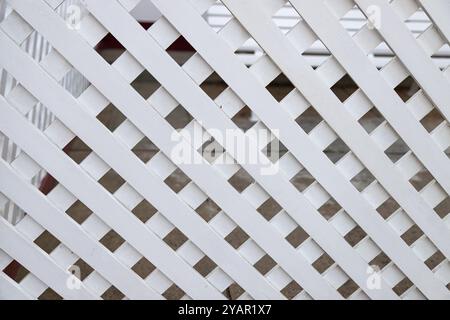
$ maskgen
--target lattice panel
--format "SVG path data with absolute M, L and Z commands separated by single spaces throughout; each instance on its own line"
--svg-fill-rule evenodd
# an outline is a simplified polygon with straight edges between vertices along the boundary
M 79 26 L 69 28 L 62 7 L 68 5 L 62 0 L 6 0 L 12 11 L 0 25 L 0 65 L 18 85 L 0 99 L 0 132 L 20 148 L 14 156 L 0 162 L 0 204 L 18 207 L 26 213 L 15 225 L 0 219 L 0 298 L 127 299 L 448 299 L 450 295 L 450 161 L 447 155 L 450 145 L 450 70 L 431 59 L 450 41 L 450 3 L 445 0 L 222 0 L 230 17 L 221 29 L 208 25 L 204 14 L 219 2 L 214 0 L 150 0 L 163 16 L 146 30 L 129 14 L 141 0 L 98 0 L 70 1 L 80 10 Z M 110 64 L 95 49 L 109 33 L 124 47 L 124 52 Z M 166 50 L 182 36 L 196 52 L 180 66 Z M 37 34 L 50 43 L 52 49 L 43 57 L 33 58 L 22 44 Z M 277 100 L 266 87 L 280 75 L 287 77 L 295 89 Z M 144 73 L 150 73 L 160 86 L 148 96 L 142 96 L 132 84 Z M 261 55 L 248 66 L 235 52 L 249 41 L 258 45 Z M 433 22 L 422 32 L 412 34 L 405 22 L 418 11 Z M 213 98 L 202 89 L 202 84 L 214 73 L 228 86 Z M 220 135 L 232 128 L 238 142 L 250 147 L 261 161 L 251 164 L 246 159 L 245 151 Z M 295 25 L 279 27 L 273 17 L 288 6 L 299 14 Z M 350 12 L 360 11 L 366 22 L 350 33 L 340 22 Z M 70 92 L 63 83 L 76 72 L 86 79 L 90 86 L 80 92 Z M 54 116 L 48 126 L 37 126 L 28 116 L 38 105 Z M 305 53 L 319 43 L 328 53 L 319 66 L 312 68 Z M 32 182 L 41 172 L 47 172 L 57 181 L 52 189 L 43 193 Z M 345 77 L 351 78 L 357 88 L 344 98 L 335 94 L 332 88 Z M 244 107 L 251 110 L 256 121 L 250 128 L 241 128 L 234 118 Z M 370 57 L 380 46 L 389 47 L 393 55 L 381 68 Z M 397 93 L 397 86 L 408 78 L 414 79 L 417 90 L 405 98 Z M 180 146 L 192 153 L 193 163 L 177 163 L 171 156 Z M 280 159 L 271 159 L 266 147 L 275 140 L 287 149 Z M 83 144 L 90 150 L 78 158 L 70 157 L 65 148 L 72 143 Z M 123 115 L 115 126 L 104 121 L 102 115 L 110 109 Z M 191 121 L 174 127 L 173 116 L 179 110 L 190 114 Z M 156 151 L 145 158 L 134 152 L 139 145 L 152 144 Z M 207 143 L 223 149 L 212 158 L 199 151 Z M 346 150 L 340 157 L 330 157 L 327 150 L 337 143 Z M 20 264 L 20 272 L 13 280 L 6 271 L 14 264 Z M 389 149 L 400 143 L 405 151 L 392 157 Z M 380 23 L 374 27 L 370 11 L 378 10 Z M 304 120 L 312 113 L 318 120 L 312 125 Z M 379 122 L 364 121 L 375 113 Z M 197 139 L 189 139 L 198 130 L 204 133 Z M 299 177 L 309 182 L 298 186 Z M 75 279 L 72 270 L 81 271 Z M 265 132 L 262 138 L 254 132 Z

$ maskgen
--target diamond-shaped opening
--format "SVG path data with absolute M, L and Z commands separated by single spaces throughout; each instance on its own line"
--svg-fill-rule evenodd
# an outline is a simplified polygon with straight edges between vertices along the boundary
M 101 238 L 99 242 L 104 246 L 110 251 L 113 252 L 117 250 L 125 241 L 118 233 L 111 229 L 110 231 Z
M 185 292 L 175 284 L 173 284 L 162 294 L 164 298 L 165 298 L 168 300 L 180 300 L 185 294 Z
M 222 1 L 218 0 L 203 14 L 203 17 L 208 24 L 217 32 L 221 30 L 233 17 L 231 13 L 225 5 L 224 5 Z M 211 3 L 213 1 L 208 1 Z
M 357 5 L 354 5 L 353 7 L 348 10 L 345 14 L 341 16 L 339 20 L 343 28 L 352 36 L 365 26 L 367 23 L 367 19 L 363 12 L 361 11 Z M 333 4 L 333 1 L 328 0 L 326 4 Z
M 342 285 L 337 290 L 345 299 L 349 298 L 351 295 L 359 289 L 359 287 L 352 279 L 349 279 Z
M 117 172 L 112 169 L 110 169 L 107 173 L 100 178 L 98 182 L 108 191 L 111 193 L 113 193 L 119 189 L 125 182 L 125 181 Z
M 159 88 L 161 87 L 158 81 L 146 70 L 144 70 L 131 84 L 131 85 L 141 96 L 143 98 L 146 100 Z
M 126 120 L 126 118 L 121 111 L 112 104 L 111 103 L 97 115 L 97 119 L 108 129 L 112 132 L 124 121 Z
M 278 76 L 265 87 L 278 102 L 282 101 L 284 97 L 288 94 L 293 90 L 295 89 L 295 88 L 291 81 L 282 73 Z
M 95 49 L 97 52 L 104 60 L 110 64 L 113 64 L 126 50 L 124 46 L 110 33 L 109 33 L 96 45 Z
M 383 41 L 374 49 L 368 55 L 368 59 L 380 70 L 384 68 L 389 62 L 391 62 L 395 55 L 389 46 Z
M 205 255 L 203 258 L 194 265 L 194 269 L 200 274 L 204 277 L 205 277 L 217 267 L 217 264 L 213 261 L 207 256 Z
M 335 263 L 333 259 L 326 253 L 323 253 L 318 259 L 313 262 L 312 266 L 321 274 L 323 273 L 330 267 Z
M 174 42 L 168 47 L 166 51 L 178 65 L 182 66 L 185 62 L 195 54 L 195 50 L 187 40 L 186 40 L 184 36 L 180 35 L 176 41 Z
M 164 180 L 164 181 L 173 191 L 177 193 L 181 191 L 191 180 L 190 179 L 181 169 L 177 168 L 171 175 Z
M 224 296 L 230 300 L 235 300 L 239 298 L 245 291 L 242 287 L 241 287 L 235 282 L 223 291 Z
M 302 228 L 298 226 L 288 235 L 287 235 L 285 239 L 287 240 L 289 244 L 293 246 L 294 248 L 298 248 L 301 244 L 309 238 L 309 234 Z
M 311 106 L 304 112 L 295 120 L 300 127 L 307 133 L 310 133 L 312 129 L 313 129 L 323 120 L 319 113 L 315 110 L 315 108 Z
M 158 147 L 147 137 L 146 136 L 143 138 L 133 147 L 132 152 L 144 163 L 146 163 L 158 153 L 159 151 Z
M 144 199 L 134 208 L 133 208 L 132 212 L 141 222 L 146 223 L 157 211 L 157 209 L 150 203 L 146 200 Z
M 360 226 L 356 226 L 344 236 L 344 238 L 347 242 L 349 244 L 353 247 L 357 244 L 364 238 L 365 238 L 367 234 L 366 233 Z
M 264 51 L 261 47 L 254 39 L 255 38 L 250 37 L 239 47 L 235 50 L 235 54 L 238 59 L 249 68 L 250 68 L 259 60 L 261 56 L 263 56 L 265 52 Z
M 406 231 L 401 235 L 401 237 L 405 242 L 408 246 L 412 245 L 415 241 L 419 239 L 424 233 L 420 228 L 420 227 L 415 224 L 415 225 L 412 226 Z
M 357 190 L 361 192 L 362 191 L 374 181 L 375 181 L 375 177 L 372 174 L 368 169 L 364 168 L 364 169 L 351 179 L 350 181 Z
M 90 83 L 84 76 L 82 73 L 77 70 L 73 68 L 64 76 L 64 77 L 60 82 L 65 89 L 69 93 L 76 99 L 78 99 L 85 90 L 89 87 Z M 75 85 L 73 84 L 76 83 Z
M 82 224 L 93 212 L 85 205 L 79 200 L 76 201 L 76 202 L 69 207 L 66 211 L 67 215 L 73 219 L 73 220 L 79 224 Z
M 415 175 L 409 179 L 409 181 L 417 191 L 421 190 L 435 178 L 432 175 L 428 170 L 424 168 Z
M 283 33 L 287 33 L 289 31 L 302 20 L 299 14 L 293 6 L 288 2 L 284 6 L 280 7 L 277 11 L 272 14 L 272 19 L 275 24 Z
M 376 209 L 379 214 L 385 219 L 387 219 L 395 212 L 400 208 L 400 206 L 394 198 L 390 197 L 384 202 Z
M 199 215 L 201 217 L 207 222 L 208 222 L 221 211 L 221 209 L 212 199 L 208 198 L 195 210 Z
M 315 181 L 315 179 L 309 172 L 306 168 L 304 168 L 296 174 L 290 181 L 301 193 Z
M 38 189 L 42 194 L 47 195 L 56 187 L 59 183 L 54 177 L 49 174 L 46 174 L 42 180 Z
M 343 208 L 332 198 L 330 198 L 318 209 L 319 213 L 326 219 L 328 220 L 332 217 Z
M 405 102 L 407 101 L 415 94 L 420 90 L 420 88 L 416 81 L 411 77 L 413 76 L 408 76 L 408 77 L 395 87 L 394 89 L 400 98 Z
M 346 74 L 339 80 L 330 88 L 339 100 L 342 102 L 346 101 L 354 92 L 358 90 L 358 86 L 357 85 L 351 77 L 347 74 Z
M 226 83 L 225 83 L 219 75 L 214 71 L 210 76 L 201 83 L 200 88 L 213 100 L 217 98 L 227 87 Z
M 240 193 L 253 183 L 255 181 L 248 173 L 244 168 L 240 168 L 240 170 L 233 175 L 228 181 L 233 187 L 237 191 Z
M 93 150 L 78 137 L 76 137 L 70 141 L 64 148 L 63 150 L 72 160 L 78 164 L 80 164 L 92 151 Z
M 143 279 L 146 279 L 156 268 L 153 264 L 144 257 L 142 257 L 131 269 L 139 276 Z
M 335 140 L 323 151 L 328 158 L 335 164 L 344 156 L 349 152 L 350 152 L 350 150 L 346 143 L 339 137 Z
M 389 157 L 392 162 L 395 163 L 409 151 L 409 148 L 404 141 L 400 138 L 395 142 L 390 146 L 390 147 L 385 150 L 385 154 Z
M 420 5 L 419 9 L 407 18 L 405 21 L 406 24 L 412 24 L 413 22 L 414 26 L 409 28 L 411 32 L 416 38 L 419 36 L 432 25 L 432 21 L 425 11 Z
M 61 242 L 48 231 L 46 229 L 41 235 L 34 240 L 34 243 L 39 247 L 45 252 L 49 255 Z
M 265 201 L 257 210 L 265 219 L 269 221 L 270 220 L 277 214 L 282 210 L 282 207 L 271 197 Z
M 288 299 L 290 300 L 294 298 L 303 290 L 302 288 L 296 281 L 292 280 L 289 284 L 284 287 L 280 292 Z
M 243 243 L 249 239 L 249 237 L 238 225 L 234 230 L 225 237 L 225 239 L 234 249 L 238 249 Z
M 277 263 L 267 254 L 264 255 L 264 256 L 257 261 L 254 265 L 255 269 L 263 275 L 265 275 L 277 265 Z
M 440 112 L 437 108 L 433 108 L 425 117 L 421 119 L 421 123 L 428 132 L 431 132 L 445 120 L 441 113 Z
M 101 296 L 102 299 L 107 300 L 121 300 L 125 298 L 125 295 L 118 289 L 114 286 L 112 286 L 106 290 Z
M 174 228 L 169 234 L 164 237 L 164 242 L 175 251 L 179 249 L 188 239 L 178 228 Z
M 358 120 L 358 121 L 362 127 L 366 130 L 366 132 L 370 134 L 372 131 L 385 121 L 384 117 L 381 114 L 377 109 L 377 108 L 373 107 Z
M 148 16 L 145 20 L 150 19 L 150 21 L 156 21 L 160 19 L 162 15 L 162 14 L 156 6 L 150 1 L 139 0 L 135 0 L 133 1 L 126 1 L 126 2 L 135 4 L 133 8 L 131 9 L 130 13 L 135 19 L 139 21 L 144 20 L 144 19 L 141 18 L 143 12 L 147 12 Z M 145 23 L 141 23 L 144 28 L 148 29 L 151 24 L 146 22 Z
M 179 105 L 165 118 L 174 129 L 181 129 L 183 128 L 193 120 L 193 118 L 187 110 L 185 109 L 180 105 Z
M 252 127 L 255 123 L 252 118 L 253 116 L 253 112 L 248 106 L 244 106 L 241 110 L 234 115 L 231 119 L 235 124 L 238 127 L 245 132 Z
M 449 65 L 450 49 L 450 45 L 446 42 L 439 50 L 434 53 L 431 57 L 434 62 L 441 70 L 445 70 L 447 69 Z

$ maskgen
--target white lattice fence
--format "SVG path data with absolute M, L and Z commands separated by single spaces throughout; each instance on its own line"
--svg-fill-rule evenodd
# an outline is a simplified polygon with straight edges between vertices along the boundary
M 450 70 L 435 58 L 450 41 L 450 3 L 446 0 L 289 0 L 289 8 L 299 14 L 291 28 L 274 23 L 273 17 L 287 6 L 285 0 L 221 0 L 229 12 L 222 28 L 207 24 L 205 13 L 218 3 L 214 0 L 151 0 L 163 16 L 146 31 L 129 13 L 140 0 L 88 0 L 65 3 L 61 0 L 6 0 L 12 11 L 0 25 L 0 66 L 13 81 L 12 90 L 2 92 L 0 99 L 0 132 L 21 151 L 0 161 L 0 200 L 3 207 L 13 204 L 27 213 L 15 225 L 0 219 L 0 298 L 41 298 L 45 295 L 83 299 L 114 298 L 147 299 L 175 298 L 190 299 L 345 299 L 448 299 L 450 286 L 450 161 L 446 154 L 450 145 Z M 110 65 L 94 48 L 109 32 L 126 50 Z M 182 35 L 197 52 L 180 67 L 165 50 Z M 142 97 L 131 84 L 144 72 L 150 73 L 161 85 L 150 97 Z M 295 88 L 282 99 L 275 99 L 266 87 L 283 73 Z M 342 102 L 330 89 L 347 74 L 359 88 Z M 32 37 L 40 37 L 51 45 L 51 51 L 36 59 L 23 45 Z M 201 86 L 214 72 L 229 86 L 216 97 L 210 97 Z M 260 56 L 247 67 L 235 52 L 249 41 L 258 45 Z M 40 192 L 32 182 L 41 171 L 50 173 L 59 183 L 47 194 Z M 121 111 L 125 120 L 110 132 L 98 115 L 111 108 Z M 240 130 L 234 116 L 247 105 L 258 120 L 249 130 Z M 76 138 L 91 150 L 82 160 L 74 161 L 63 149 Z M 357 11 L 370 20 L 351 32 L 340 23 L 348 13 Z M 424 31 L 412 33 L 405 21 L 418 12 L 432 21 Z M 328 56 L 313 69 L 305 53 L 320 41 Z M 418 90 L 404 102 L 395 88 L 410 76 L 416 81 Z M 170 122 L 174 110 L 182 108 L 194 118 L 179 131 Z M 151 141 L 159 150 L 151 159 L 140 158 L 133 151 L 136 145 Z M 287 150 L 279 160 L 269 160 L 265 148 L 273 141 L 280 141 Z M 29 115 L 39 107 L 52 115 L 50 125 L 35 125 Z M 227 150 L 208 160 L 198 150 L 209 141 Z M 393 56 L 380 68 L 373 60 L 373 53 L 381 47 L 390 48 Z M 90 86 L 71 92 L 63 81 L 72 73 Z M 192 152 L 192 162 L 173 162 L 173 150 L 181 147 Z M 327 157 L 326 149 L 339 141 L 347 150 L 339 159 Z M 13 260 L 28 270 L 20 280 L 7 276 Z M 317 114 L 317 125 L 307 129 L 302 126 L 304 115 L 312 110 Z M 388 149 L 399 143 L 408 149 L 395 159 L 389 157 Z M 112 189 L 103 184 L 105 175 L 119 176 L 121 183 Z M 248 148 L 235 148 L 234 142 L 221 136 L 232 128 L 237 140 Z M 369 128 L 363 119 L 376 112 L 383 120 Z M 176 175 L 184 175 L 186 181 L 177 188 L 168 182 Z M 307 175 L 308 184 L 299 189 L 292 181 Z M 364 186 L 354 183 L 360 175 L 371 176 Z M 247 162 L 249 148 L 261 161 Z M 69 272 L 80 271 L 81 283 L 68 276 Z M 199 137 L 191 134 L 200 128 L 206 131 Z M 245 176 L 248 183 L 234 183 Z

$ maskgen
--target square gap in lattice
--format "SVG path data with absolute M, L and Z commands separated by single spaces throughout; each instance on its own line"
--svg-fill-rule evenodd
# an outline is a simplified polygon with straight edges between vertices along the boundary
M 283 73 L 278 76 L 265 87 L 278 102 L 282 101 L 291 91 L 295 89 L 295 88 L 291 81 L 283 74 Z
M 140 96 L 146 100 L 156 92 L 161 86 L 159 83 L 148 70 L 144 69 L 133 81 L 131 85 L 136 91 Z
M 331 53 L 328 49 L 320 39 L 317 39 L 309 48 L 302 53 L 302 55 L 313 69 L 315 70 L 331 57 Z
M 323 119 L 319 113 L 317 112 L 315 108 L 311 106 L 299 116 L 295 119 L 296 123 L 306 132 L 304 133 L 310 133 L 317 125 L 323 121 Z
M 272 14 L 272 20 L 279 29 L 285 34 L 294 28 L 302 19 L 298 12 L 296 10 L 288 1 L 284 6 L 280 7 L 277 11 Z
M 97 52 L 104 60 L 110 64 L 113 64 L 126 50 L 124 46 L 109 32 L 98 44 L 95 48 Z
M 279 159 L 285 155 L 288 151 L 287 147 L 283 145 L 281 141 L 280 141 L 276 138 L 275 138 L 270 142 L 263 148 L 262 152 L 272 163 L 276 163 Z
M 169 113 L 170 114 L 165 117 L 166 120 L 174 129 L 179 130 L 184 128 L 194 119 L 190 113 L 183 107 L 179 105 Z
M 97 120 L 99 120 L 109 131 L 113 132 L 127 119 L 125 115 L 115 106 L 111 103 L 97 115 Z
M 159 152 L 159 148 L 148 138 L 145 136 L 133 147 L 132 152 L 144 163 L 146 163 L 151 159 Z
M 381 124 L 385 121 L 384 117 L 382 115 L 378 110 L 376 107 L 373 107 L 361 117 L 358 121 L 360 124 L 365 130 L 369 134 Z
M 434 107 L 427 115 L 420 120 L 420 122 L 426 130 L 430 133 L 443 122 L 446 121 L 439 110 L 435 107 Z
M 416 81 L 411 77 L 413 76 L 409 76 L 405 79 L 399 84 L 394 89 L 400 98 L 405 102 L 407 101 L 420 90 L 420 88 Z
M 359 8 L 357 5 L 354 5 L 343 15 L 339 18 L 340 23 L 345 30 L 352 36 L 365 26 L 367 23 L 367 19 L 365 15 Z M 331 4 L 332 0 L 331 0 L 326 2 Z
M 248 106 L 244 106 L 241 110 L 236 113 L 231 119 L 237 127 L 238 127 L 244 132 L 245 132 L 252 127 L 255 123 L 256 118 L 254 115 L 253 111 Z
M 180 35 L 166 50 L 166 51 L 169 55 L 178 65 L 182 66 L 194 55 L 196 51 L 195 50 L 191 45 L 185 38 L 184 36 Z
M 211 164 L 212 164 L 222 155 L 226 152 L 226 151 L 223 146 L 218 143 L 214 138 L 212 138 L 208 140 L 198 149 L 198 151 L 203 157 L 206 160 Z
M 213 72 L 210 76 L 201 83 L 200 88 L 213 100 L 217 98 L 227 87 L 226 83 L 223 80 L 216 72 Z
M 75 137 L 65 146 L 63 150 L 66 154 L 68 156 L 75 162 L 78 164 L 82 163 L 82 161 L 86 159 L 86 158 L 92 151 L 93 150 L 78 137 Z
M 358 90 L 358 86 L 350 76 L 350 75 L 346 74 L 331 87 L 331 89 L 338 99 L 342 102 L 346 101 L 354 92 Z

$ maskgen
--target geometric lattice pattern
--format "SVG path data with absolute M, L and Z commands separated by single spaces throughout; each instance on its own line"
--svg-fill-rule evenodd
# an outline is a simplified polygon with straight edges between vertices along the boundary
M 69 28 L 59 10 L 64 0 L 6 0 L 12 11 L 0 25 L 0 65 L 18 84 L 9 94 L 0 97 L 0 132 L 21 149 L 12 161 L 0 160 L 0 205 L 13 204 L 26 213 L 16 224 L 0 218 L 0 296 L 4 298 L 38 298 L 45 294 L 66 299 L 130 298 L 137 299 L 449 299 L 450 295 L 450 161 L 447 155 L 450 145 L 450 69 L 436 66 L 431 57 L 450 41 L 449 4 L 447 0 L 222 0 L 232 18 L 217 32 L 204 20 L 204 14 L 217 0 L 151 0 L 163 16 L 146 31 L 129 13 L 140 0 L 81 0 L 81 21 L 78 28 Z M 252 143 L 264 159 L 263 149 L 276 138 L 288 149 L 274 165 L 280 168 L 272 174 L 262 174 L 262 164 L 246 164 L 240 151 L 224 141 L 224 152 L 213 159 L 204 159 L 198 148 L 228 129 L 237 129 L 240 142 L 250 142 L 253 130 L 267 131 L 267 138 Z M 106 62 L 94 48 L 109 33 L 126 49 L 113 63 Z M 50 43 L 52 50 L 37 60 L 24 50 L 22 44 L 37 33 Z M 196 50 L 181 66 L 165 50 L 181 36 Z M 288 4 L 298 12 L 298 22 L 285 33 L 273 22 L 273 16 Z M 131 85 L 142 72 L 149 72 L 161 85 L 148 97 L 141 96 Z M 405 21 L 420 9 L 434 22 L 416 38 L 405 26 Z M 303 53 L 319 40 L 329 50 L 329 57 L 315 69 L 309 66 Z M 251 38 L 264 54 L 248 67 L 236 56 L 236 50 Z M 350 34 L 339 21 L 356 6 L 368 19 L 360 29 Z M 275 99 L 266 86 L 283 73 L 295 88 L 282 99 Z M 71 72 L 78 72 L 91 84 L 80 93 L 72 94 L 61 83 Z M 215 72 L 229 86 L 214 98 L 209 96 L 200 85 Z M 54 115 L 47 127 L 37 127 L 27 116 L 38 103 Z M 175 164 L 169 156 L 179 142 L 192 151 L 196 164 Z M 380 70 L 371 62 L 369 55 L 383 43 L 395 54 Z M 247 106 L 258 120 L 249 130 L 240 130 L 232 118 Z M 56 187 L 44 195 L 31 181 L 44 170 L 57 181 Z M 71 159 L 63 149 L 76 138 L 92 150 L 81 159 Z M 350 77 L 358 88 L 343 100 L 331 88 L 344 77 Z M 124 120 L 113 129 L 102 123 L 100 114 L 109 107 L 121 111 Z M 172 112 L 179 107 L 188 112 L 193 120 L 177 130 L 169 123 Z M 132 150 L 143 141 L 151 141 L 159 150 L 149 159 L 141 159 Z M 394 88 L 410 76 L 419 88 L 409 98 L 400 97 Z M 15 260 L 28 271 L 16 282 L 4 272 Z M 313 128 L 302 128 L 302 117 L 313 109 L 322 119 Z M 338 140 L 347 150 L 339 159 L 329 158 L 325 150 Z M 399 142 L 408 150 L 394 158 L 387 156 L 387 150 Z M 383 120 L 369 127 L 361 120 L 375 111 Z M 292 183 L 296 176 L 307 173 L 309 183 L 301 189 Z M 199 126 L 207 132 L 200 141 L 185 138 Z M 185 175 L 185 182 L 175 187 L 168 183 L 175 172 Z M 111 187 L 102 182 L 111 175 L 120 177 L 121 184 Z M 239 173 L 249 177 L 244 187 L 236 188 L 234 181 Z M 375 8 L 381 19 L 374 28 L 369 12 Z M 370 182 L 362 186 L 355 183 L 359 175 L 370 175 Z M 78 282 L 68 276 L 75 265 L 81 272 Z M 430 125 L 425 119 L 432 114 L 440 120 Z

